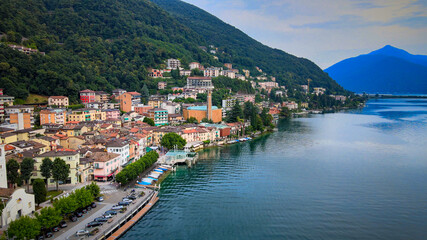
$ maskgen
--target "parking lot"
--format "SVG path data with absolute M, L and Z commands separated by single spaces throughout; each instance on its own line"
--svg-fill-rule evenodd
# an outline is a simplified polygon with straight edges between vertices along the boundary
M 145 194 L 141 197 L 138 197 L 129 205 L 124 213 L 117 211 L 117 215 L 113 216 L 111 222 L 106 222 L 101 226 L 97 227 L 100 231 L 94 236 L 76 236 L 77 231 L 86 229 L 90 232 L 93 228 L 86 228 L 86 224 L 93 221 L 95 218 L 100 217 L 107 211 L 119 202 L 125 197 L 130 194 L 131 190 L 123 191 L 124 190 L 108 191 L 104 192 L 104 202 L 97 202 L 97 207 L 88 212 L 79 218 L 77 222 L 72 222 L 68 220 L 67 221 L 68 226 L 58 232 L 54 233 L 54 238 L 63 240 L 68 239 L 94 239 L 97 235 L 101 235 L 105 231 L 111 228 L 117 224 L 117 221 L 121 219 L 132 211 L 140 204 L 145 201 L 152 191 L 148 189 L 139 189 L 135 189 L 135 196 L 139 196 L 142 191 Z

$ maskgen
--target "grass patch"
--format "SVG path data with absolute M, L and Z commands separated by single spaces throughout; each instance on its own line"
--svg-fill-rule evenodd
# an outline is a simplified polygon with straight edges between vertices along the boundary
M 48 97 L 46 96 L 35 94 L 29 94 L 29 95 L 25 101 L 26 104 L 41 103 L 47 103 L 48 101 Z
M 53 190 L 55 191 L 51 191 L 47 192 L 46 200 L 51 200 L 55 197 L 59 195 L 64 191 L 61 190 L 57 191 Z

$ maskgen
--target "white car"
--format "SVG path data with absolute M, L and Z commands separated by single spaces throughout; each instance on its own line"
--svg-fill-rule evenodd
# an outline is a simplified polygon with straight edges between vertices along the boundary
M 87 230 L 80 230 L 76 232 L 76 236 L 88 235 L 89 233 L 89 231 Z
M 125 206 L 119 205 L 115 205 L 110 209 L 113 210 L 119 210 L 123 208 Z
M 110 214 L 105 214 L 102 216 L 100 217 L 107 218 L 108 219 L 114 217 Z
M 132 199 L 124 198 L 122 200 L 123 202 L 127 202 L 131 203 L 134 201 Z

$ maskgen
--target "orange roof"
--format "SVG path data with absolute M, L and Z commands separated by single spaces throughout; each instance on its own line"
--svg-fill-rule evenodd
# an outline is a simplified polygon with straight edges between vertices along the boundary
M 14 146 L 8 144 L 6 145 L 5 146 L 5 151 L 8 151 L 16 149 Z
M 67 124 L 78 124 L 81 122 L 79 121 L 68 121 Z
M 187 130 L 183 130 L 183 133 L 187 134 L 190 133 L 197 133 L 197 130 L 195 129 L 191 129 Z
M 137 128 L 133 128 L 129 131 L 132 133 L 135 133 L 139 131 L 139 129 Z

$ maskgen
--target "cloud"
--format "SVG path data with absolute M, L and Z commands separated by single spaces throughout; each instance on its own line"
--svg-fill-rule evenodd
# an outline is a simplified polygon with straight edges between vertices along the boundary
M 278 48 L 295 55 L 313 60 L 323 68 L 325 68 L 342 59 L 368 52 L 379 48 L 385 45 L 390 44 L 418 54 L 426 54 L 427 24 L 427 0 L 325 0 L 321 1 L 303 0 L 201 0 L 185 0 L 217 16 L 226 22 L 242 30 L 250 36 L 267 45 Z

